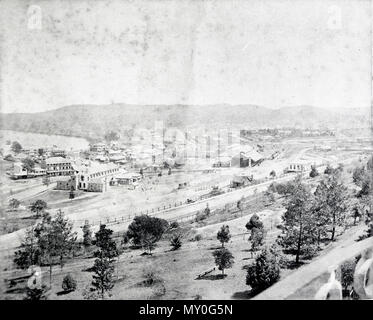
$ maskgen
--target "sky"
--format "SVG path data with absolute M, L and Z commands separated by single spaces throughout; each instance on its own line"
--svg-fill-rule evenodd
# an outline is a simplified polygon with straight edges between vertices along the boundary
M 283 106 L 308 105 L 325 108 L 369 108 L 371 95 L 371 2 L 367 0 L 315 0 L 259 0 L 189 0 L 156 0 L 88 1 L 72 0 L 49 1 L 0 0 L 0 104 L 2 112 L 37 112 L 77 104 L 104 104 L 117 103 L 140 104 L 252 104 L 275 108 Z

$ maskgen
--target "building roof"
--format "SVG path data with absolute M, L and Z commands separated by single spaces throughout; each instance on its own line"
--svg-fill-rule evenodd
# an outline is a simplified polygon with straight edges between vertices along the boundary
M 246 181 L 250 180 L 252 176 L 250 175 L 240 174 L 236 174 L 238 175 L 234 175 L 232 181 L 238 183 L 244 183 Z
M 295 160 L 289 161 L 289 164 L 296 164 L 309 165 L 313 162 L 302 159 L 298 159 L 300 160 Z
M 251 158 L 252 160 L 257 161 L 263 158 L 263 156 L 256 151 L 254 150 L 249 150 L 251 151 L 242 152 L 239 154 L 247 158 Z
M 81 166 L 80 168 L 82 172 L 88 174 L 92 174 L 101 172 L 114 169 L 118 169 L 118 166 L 114 164 L 110 163 L 105 164 L 93 163 L 89 164 L 91 165 L 85 166 Z
M 63 182 L 67 182 L 71 180 L 71 177 L 69 176 L 58 176 L 54 179 L 58 182 L 60 181 Z
M 71 163 L 71 160 L 61 157 L 51 157 L 46 159 L 46 164 L 52 164 L 67 163 Z
M 116 176 L 115 178 L 118 179 L 125 179 L 140 178 L 140 174 L 134 173 L 123 173 L 121 174 Z
M 117 154 L 119 155 L 110 156 L 109 159 L 113 161 L 122 160 L 126 159 L 126 156 L 122 155 Z
M 91 179 L 88 183 L 88 184 L 91 183 L 99 183 L 103 184 L 103 178 L 94 178 L 96 179 Z

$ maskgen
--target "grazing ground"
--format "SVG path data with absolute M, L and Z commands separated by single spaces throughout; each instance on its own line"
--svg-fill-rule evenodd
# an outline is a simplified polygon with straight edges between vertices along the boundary
M 152 255 L 142 255 L 142 250 L 125 249 L 116 263 L 116 273 L 120 279 L 113 289 L 113 299 L 148 299 L 152 298 L 173 299 L 193 299 L 198 295 L 205 299 L 220 299 L 243 298 L 248 288 L 245 283 L 245 272 L 242 268 L 253 259 L 245 226 L 252 214 L 241 216 L 226 222 L 230 227 L 233 239 L 225 246 L 231 250 L 235 258 L 235 263 L 232 269 L 226 269 L 227 278 L 217 279 L 221 271 L 216 270 L 202 279 L 196 280 L 197 276 L 215 267 L 212 251 L 221 246 L 215 236 L 223 223 L 218 223 L 198 228 L 187 226 L 183 228 L 183 245 L 178 251 L 172 251 L 168 240 L 161 240 Z M 84 270 L 93 265 L 94 258 L 77 258 L 63 266 L 62 271 L 59 266 L 54 266 L 52 290 L 49 299 L 81 299 L 83 290 L 89 285 L 93 274 Z M 79 282 L 77 291 L 64 295 L 57 295 L 61 290 L 62 279 L 68 272 Z M 283 213 L 281 209 L 271 210 L 267 209 L 259 213 L 266 225 L 270 228 L 271 219 L 277 218 Z M 148 270 L 154 270 L 160 282 L 152 287 L 147 287 L 140 283 L 144 280 L 143 273 Z M 9 299 L 23 298 L 18 291 L 14 289 L 2 288 L 2 298 Z M 268 233 L 268 239 L 273 239 L 272 235 L 278 233 L 278 229 L 274 228 Z M 48 267 L 44 272 L 44 281 L 48 282 Z M 12 272 L 7 273 L 9 278 L 18 276 Z M 201 235 L 201 241 L 194 240 L 196 234 Z M 25 272 L 17 272 L 20 277 Z M 163 285 L 166 291 L 160 295 L 163 290 Z M 4 294 L 4 290 L 9 292 Z
M 244 216 L 235 218 L 229 221 L 211 224 L 203 227 L 193 227 L 185 224 L 180 231 L 184 235 L 182 248 L 176 251 L 170 251 L 169 242 L 165 239 L 159 242 L 152 255 L 143 255 L 143 250 L 126 248 L 115 263 L 117 280 L 113 290 L 111 299 L 194 299 L 198 298 L 207 299 L 250 299 L 250 287 L 245 284 L 246 271 L 244 267 L 254 260 L 251 250 L 245 226 L 252 214 L 245 214 Z M 76 258 L 67 263 L 62 269 L 58 266 L 53 267 L 52 288 L 49 292 L 49 299 L 82 299 L 83 292 L 88 288 L 92 278 L 92 273 L 86 271 L 93 263 L 92 253 L 87 253 L 85 258 Z M 225 245 L 233 254 L 235 262 L 232 268 L 225 270 L 226 277 L 220 278 L 220 271 L 215 267 L 212 252 L 221 246 L 216 237 L 217 232 L 223 224 L 228 224 L 232 235 L 231 241 Z M 272 244 L 280 231 L 270 224 L 279 220 L 284 209 L 264 209 L 258 213 L 268 230 L 266 245 Z M 335 242 L 329 245 L 319 254 L 320 258 L 338 248 L 354 241 L 364 228 L 364 225 L 359 225 L 350 229 Z M 22 299 L 24 294 L 22 288 L 26 284 L 24 280 L 10 289 L 2 278 L 1 299 Z M 62 295 L 61 283 L 64 276 L 69 273 L 78 281 L 77 291 Z M 148 287 L 144 282 L 144 274 L 148 271 L 154 271 L 156 278 L 154 285 Z M 26 272 L 4 272 L 5 279 L 17 278 L 27 275 Z M 298 270 L 283 269 L 281 275 L 283 279 L 289 276 Z M 44 283 L 49 284 L 48 268 L 45 268 L 43 274 Z M 198 275 L 215 268 L 216 270 L 197 280 Z M 306 291 L 302 290 L 300 298 L 309 298 Z M 319 282 L 311 284 L 316 291 L 323 278 Z M 319 258 L 310 261 L 305 261 L 306 264 L 311 264 Z M 202 238 L 198 241 L 194 240 L 197 234 Z M 290 255 L 288 259 L 295 259 Z

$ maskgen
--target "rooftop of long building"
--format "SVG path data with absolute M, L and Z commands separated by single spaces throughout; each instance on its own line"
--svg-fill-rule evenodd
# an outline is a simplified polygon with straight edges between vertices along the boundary
M 52 164 L 67 163 L 71 163 L 71 160 L 63 157 L 51 157 L 46 159 L 46 164 Z

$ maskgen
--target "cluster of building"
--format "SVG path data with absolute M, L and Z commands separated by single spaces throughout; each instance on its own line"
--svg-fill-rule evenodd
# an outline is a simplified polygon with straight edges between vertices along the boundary
M 130 188 L 135 188 L 141 179 L 141 175 L 136 173 L 129 173 L 122 169 L 117 165 L 113 163 L 100 163 L 92 161 L 74 161 L 70 158 L 58 157 L 49 157 L 43 163 L 42 168 L 37 165 L 30 170 L 27 170 L 22 162 L 14 162 L 13 169 L 11 176 L 15 179 L 29 178 L 43 176 L 53 177 L 57 182 L 56 190 L 79 190 L 95 192 L 102 192 L 106 191 L 108 186 L 122 185 L 126 185 Z
M 98 143 L 90 145 L 88 159 L 96 161 L 103 163 L 112 163 L 127 167 L 134 167 L 139 168 L 157 164 L 158 165 L 163 165 L 164 158 L 163 147 L 153 145 L 150 147 L 145 147 L 141 145 L 136 145 L 131 147 L 114 144 L 108 145 L 104 143 Z
M 91 163 L 78 165 L 69 163 L 71 164 L 67 167 L 65 163 L 60 163 L 60 167 L 56 166 L 59 168 L 61 175 L 66 177 L 58 180 L 56 189 L 61 190 L 79 190 L 95 192 L 102 192 L 106 191 L 110 181 L 114 178 L 115 175 L 119 173 L 119 167 L 113 164 L 105 164 Z M 70 167 L 70 173 L 68 173 L 69 169 Z
M 241 146 L 232 150 L 232 149 L 225 152 L 221 154 L 219 154 L 217 158 L 213 164 L 213 167 L 252 167 L 260 164 L 265 158 L 260 153 L 250 146 Z
M 310 128 L 306 129 L 300 128 L 296 128 L 290 127 L 292 128 L 283 128 L 259 129 L 241 130 L 242 136 L 254 136 L 258 135 L 262 138 L 264 137 L 287 138 L 304 137 L 308 137 L 335 136 L 336 132 L 332 130 L 326 129 L 322 129 Z

